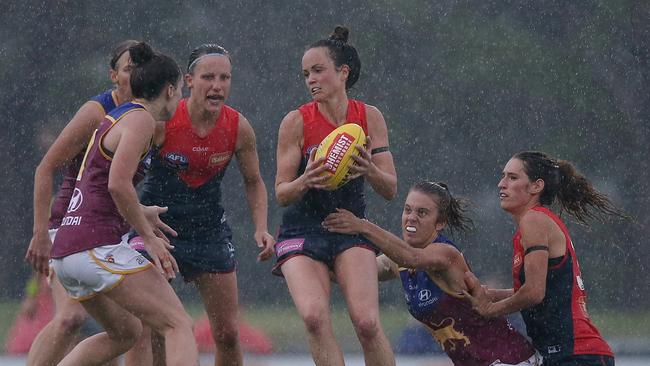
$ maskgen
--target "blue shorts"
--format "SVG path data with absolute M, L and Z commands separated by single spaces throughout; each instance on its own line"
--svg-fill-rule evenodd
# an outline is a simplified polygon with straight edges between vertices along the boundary
M 187 282 L 194 280 L 199 275 L 205 273 L 228 273 L 236 271 L 237 262 L 235 256 L 235 248 L 231 241 L 231 236 L 223 236 L 215 235 L 207 237 L 187 239 L 174 238 L 170 238 L 171 244 L 175 247 L 170 252 L 176 260 L 181 274 Z M 129 241 L 132 247 L 140 252 L 144 252 L 144 247 L 138 243 L 137 236 L 133 235 Z
M 362 235 L 351 235 L 332 233 L 317 233 L 300 236 L 288 237 L 279 236 L 275 248 L 275 253 L 278 260 L 272 270 L 275 275 L 282 276 L 281 267 L 283 263 L 294 256 L 303 255 L 324 263 L 332 270 L 337 255 L 348 249 L 355 247 L 362 247 L 370 250 L 377 254 L 379 253 L 379 249 Z

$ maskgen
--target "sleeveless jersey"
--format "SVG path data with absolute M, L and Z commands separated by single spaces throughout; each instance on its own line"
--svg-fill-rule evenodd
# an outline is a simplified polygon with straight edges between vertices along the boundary
M 108 184 L 109 172 L 112 160 L 112 153 L 103 147 L 103 139 L 113 126 L 118 123 L 128 114 L 134 111 L 145 110 L 141 104 L 129 102 L 114 109 L 107 115 L 95 132 L 87 149 L 66 214 L 62 220 L 54 242 L 51 254 L 51 258 L 61 258 L 65 256 L 104 245 L 110 245 L 119 243 L 123 235 L 128 233 L 130 226 L 120 214 L 108 190 Z M 150 160 L 149 155 L 144 153 L 133 180 L 134 185 L 142 179 Z
M 349 182 L 339 189 L 331 191 L 312 189 L 305 193 L 303 199 L 289 206 L 284 210 L 281 228 L 281 235 L 292 236 L 326 232 L 321 226 L 322 220 L 330 213 L 335 212 L 335 208 L 345 208 L 359 217 L 365 217 L 365 207 L 364 180 L 362 176 Z M 303 139 L 302 158 L 298 172 L 298 176 L 304 173 L 309 157 L 310 152 L 317 147 L 325 137 L 337 127 L 326 119 L 319 111 L 317 102 L 311 102 L 300 107 L 299 111 L 303 119 Z M 364 103 L 356 100 L 348 100 L 347 123 L 360 124 L 367 136 L 368 130 L 366 115 L 366 107 Z
M 80 165 L 84 155 L 83 150 L 69 162 L 63 169 L 63 179 L 56 196 L 52 203 L 49 222 L 49 229 L 55 229 L 59 227 L 73 193 Z M 116 107 L 118 103 L 117 98 L 117 93 L 113 90 L 109 90 L 90 99 L 90 101 L 96 103 L 101 110 L 103 115 L 105 115 Z
M 160 216 L 162 220 L 176 230 L 181 238 L 203 237 L 208 233 L 217 233 L 221 235 L 229 235 L 230 229 L 226 221 L 221 201 L 221 185 L 222 179 L 235 151 L 239 124 L 239 112 L 233 108 L 223 105 L 215 126 L 206 137 L 199 137 L 194 132 L 187 106 L 187 99 L 180 102 L 174 115 L 165 125 L 165 137 L 163 146 L 154 148 L 151 169 L 148 173 L 142 188 L 141 202 L 146 205 L 168 206 L 168 212 Z
M 497 361 L 506 364 L 516 364 L 525 360 L 532 356 L 535 352 L 531 344 L 518 332 L 511 326 L 505 317 L 491 318 L 484 318 L 472 309 L 471 302 L 460 295 L 450 294 L 441 289 L 424 270 L 412 270 L 400 267 L 400 275 L 409 311 L 413 317 L 422 322 L 451 359 L 455 365 L 470 366 L 488 366 Z M 434 243 L 443 243 L 455 246 L 451 241 L 440 234 L 432 245 L 440 245 Z
M 587 297 L 575 251 L 567 229 L 563 222 L 558 217 L 545 207 L 538 206 L 531 209 L 543 213 L 553 220 L 562 231 L 566 239 L 566 251 L 563 257 L 549 259 L 545 297 L 541 303 L 530 308 L 521 311 L 528 333 L 536 347 L 546 360 L 550 362 L 558 360 L 571 355 L 603 355 L 614 356 L 611 350 L 589 318 L 586 307 Z M 513 238 L 513 273 L 514 291 L 518 291 L 525 282 L 525 275 L 524 270 L 525 256 L 523 247 L 521 243 L 521 233 L 518 229 Z

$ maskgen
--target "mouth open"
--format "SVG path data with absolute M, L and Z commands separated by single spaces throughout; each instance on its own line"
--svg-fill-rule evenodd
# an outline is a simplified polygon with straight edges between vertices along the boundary
M 406 226 L 405 229 L 407 232 L 412 233 L 416 233 L 417 231 L 417 229 L 413 226 Z

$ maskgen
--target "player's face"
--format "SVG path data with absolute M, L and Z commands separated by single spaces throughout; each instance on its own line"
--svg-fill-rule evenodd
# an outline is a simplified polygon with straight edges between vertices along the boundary
M 536 197 L 533 193 L 532 183 L 529 178 L 524 169 L 524 163 L 519 158 L 511 158 L 503 169 L 502 177 L 498 184 L 500 204 L 501 208 L 510 213 L 515 214 L 523 209 L 527 209 L 531 202 Z
M 345 84 L 348 74 L 348 69 L 347 65 L 343 65 L 339 70 L 337 70 L 332 59 L 329 54 L 327 48 L 323 47 L 318 47 L 307 50 L 303 56 L 302 63 L 303 74 L 307 88 L 312 97 L 316 101 L 321 101 L 332 95 L 343 92 L 345 94 Z
M 121 55 L 116 64 L 116 70 L 110 69 L 110 76 L 111 80 L 116 87 L 119 96 L 127 99 L 118 101 L 122 103 L 133 98 L 132 95 L 130 83 L 130 75 L 133 68 L 130 58 L 130 53 L 127 51 Z
M 404 240 L 413 247 L 424 247 L 432 242 L 438 234 L 444 227 L 443 223 L 438 222 L 439 212 L 437 202 L 434 197 L 426 193 L 416 190 L 411 190 L 408 195 L 405 202 L 402 215 L 402 236 Z
M 205 111 L 214 114 L 218 114 L 221 108 L 230 94 L 232 73 L 231 75 L 232 68 L 229 57 L 221 55 L 208 55 L 201 59 L 194 68 L 193 73 L 186 75 L 186 79 L 187 85 L 191 92 L 190 98 L 193 105 L 198 105 L 203 107 Z

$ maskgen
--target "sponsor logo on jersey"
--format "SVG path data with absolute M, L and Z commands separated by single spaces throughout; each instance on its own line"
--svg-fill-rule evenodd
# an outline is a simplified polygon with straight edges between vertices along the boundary
M 230 152 L 223 152 L 221 153 L 216 153 L 211 155 L 209 159 L 209 164 L 212 165 L 216 165 L 221 164 L 230 160 L 232 153 Z
M 81 224 L 82 216 L 66 216 L 62 219 L 61 223 L 61 226 L 77 226 Z
M 68 213 L 76 211 L 81 205 L 83 201 L 83 195 L 80 189 L 79 188 L 75 188 L 69 203 L 67 211 Z
M 205 152 L 209 151 L 209 147 L 194 146 L 193 148 L 192 146 L 192 151 L 195 152 Z
M 105 257 L 105 260 L 110 263 L 115 263 L 114 255 L 110 254 Z

